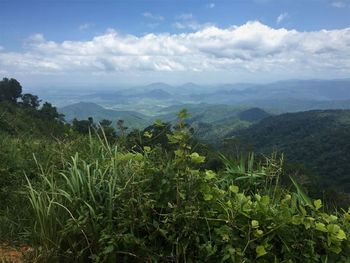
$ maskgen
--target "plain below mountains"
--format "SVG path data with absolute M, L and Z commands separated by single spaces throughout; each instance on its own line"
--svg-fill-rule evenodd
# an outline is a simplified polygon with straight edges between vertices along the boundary
M 119 120 L 124 120 L 125 125 L 129 128 L 142 128 L 146 127 L 149 123 L 149 117 L 146 116 L 137 112 L 131 111 L 120 111 L 107 109 L 99 105 L 94 103 L 84 102 L 80 102 L 70 105 L 69 105 L 59 109 L 59 112 L 65 115 L 65 120 L 69 122 L 75 119 L 82 120 L 91 117 L 96 121 L 100 121 L 104 119 L 111 120 L 114 124 Z

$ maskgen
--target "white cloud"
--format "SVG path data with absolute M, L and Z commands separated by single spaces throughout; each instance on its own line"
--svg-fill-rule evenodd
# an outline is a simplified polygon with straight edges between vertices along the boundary
M 89 23 L 83 23 L 85 24 L 81 24 L 79 27 L 79 30 L 82 31 L 84 31 L 88 29 L 93 25 Z
M 183 13 L 177 16 L 176 17 L 177 20 L 193 20 L 194 18 L 193 14 L 191 13 Z
M 206 8 L 211 9 L 215 7 L 215 3 L 209 3 L 205 5 Z
M 276 23 L 279 24 L 287 18 L 289 17 L 287 16 L 289 16 L 287 12 L 283 12 L 285 13 L 281 13 L 278 17 L 277 16 Z
M 146 12 L 142 14 L 144 17 L 155 20 L 162 21 L 164 20 L 164 17 L 159 15 L 155 15 L 149 12 Z
M 338 1 L 334 1 L 330 4 L 334 7 L 339 8 L 344 8 L 346 7 L 346 3 L 343 1 L 339 0 Z
M 179 20 L 174 23 L 173 24 L 174 27 L 178 29 L 189 29 L 194 31 L 202 29 L 214 25 L 210 23 L 199 23 L 195 18 L 192 13 L 184 13 L 175 17 L 176 20 Z
M 143 74 L 167 72 L 174 74 L 183 75 L 193 71 L 195 74 L 206 73 L 202 76 L 217 72 L 218 76 L 232 76 L 250 74 L 256 78 L 275 75 L 288 78 L 302 76 L 314 77 L 321 76 L 337 77 L 350 75 L 350 28 L 335 30 L 324 30 L 308 32 L 301 32 L 282 28 L 278 29 L 272 28 L 259 22 L 253 21 L 242 25 L 225 28 L 210 26 L 189 33 L 171 34 L 167 33 L 157 34 L 148 34 L 143 36 L 127 35 L 121 35 L 115 31 L 110 30 L 87 41 L 68 41 L 58 42 L 46 40 L 43 35 L 37 34 L 30 37 L 26 42 L 25 49 L 20 52 L 9 52 L 0 49 L 0 72 L 8 72 L 29 76 L 33 74 L 50 75 L 64 74 L 74 79 L 74 75 L 87 76 L 106 74 Z

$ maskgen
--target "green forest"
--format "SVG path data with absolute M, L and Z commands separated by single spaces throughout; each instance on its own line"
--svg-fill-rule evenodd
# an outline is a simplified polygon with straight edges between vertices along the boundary
M 129 130 L 123 120 L 117 120 L 115 129 L 112 120 L 75 119 L 69 124 L 51 103 L 42 101 L 38 96 L 22 92 L 22 86 L 17 80 L 5 78 L 0 82 L 0 242 L 20 249 L 24 245 L 30 247 L 23 254 L 20 262 L 259 262 L 350 262 L 350 214 L 349 203 L 345 197 L 338 202 L 333 193 L 350 191 L 347 179 L 349 148 L 336 147 L 348 142 L 350 117 L 347 111 L 319 111 L 287 116 L 271 116 L 257 109 L 245 112 L 241 117 L 250 122 L 266 118 L 248 128 L 229 135 L 222 145 L 211 146 L 196 137 L 194 129 L 190 124 L 190 113 L 185 109 L 179 110 L 173 123 L 158 120 L 144 129 Z M 293 121 L 304 120 L 303 129 L 296 129 Z M 291 134 L 288 145 L 283 136 L 283 132 Z M 0 263 L 15 262 L 8 258 L 0 259 Z M 333 192 L 325 193 L 327 186 L 331 183 Z M 318 116 L 316 124 L 311 125 L 308 118 L 314 119 Z M 332 153 L 326 156 L 319 153 L 328 151 Z M 318 183 L 304 183 L 304 180 Z

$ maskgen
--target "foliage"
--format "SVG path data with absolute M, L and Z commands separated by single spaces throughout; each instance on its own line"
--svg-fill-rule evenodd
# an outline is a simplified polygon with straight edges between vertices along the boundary
M 3 78 L 2 82 L 1 80 L 0 83 L 0 102 L 3 101 L 8 101 L 16 103 L 18 98 L 20 97 L 22 92 L 22 88 L 20 84 L 17 80 L 13 79 Z
M 43 261 L 78 262 L 127 262 L 131 261 L 192 262 L 202 261 L 223 262 L 347 262 L 350 254 L 349 238 L 350 224 L 350 210 L 339 213 L 327 213 L 320 200 L 306 202 L 300 189 L 295 194 L 280 187 L 279 180 L 282 159 L 272 156 L 257 164 L 252 154 L 248 160 L 242 159 L 239 163 L 225 159 L 226 169 L 218 172 L 200 169 L 201 164 L 205 163 L 205 157 L 194 151 L 188 142 L 191 134 L 183 119 L 187 114 L 181 112 L 177 129 L 167 136 L 170 144 L 175 145 L 173 157 L 164 153 L 159 146 L 145 147 L 142 152 L 135 152 L 110 145 L 103 140 L 97 141 L 91 136 L 88 161 L 77 153 L 69 163 L 69 167 L 59 172 L 55 170 L 41 172 L 42 183 L 41 187 L 35 187 L 28 179 L 29 197 L 33 211 L 33 224 L 29 235 L 37 248 L 39 258 Z
M 51 120 L 63 120 L 64 115 L 58 113 L 56 107 L 52 106 L 52 104 L 47 102 L 45 102 L 42 106 L 42 107 L 39 111 L 43 118 Z
M 41 100 L 39 100 L 38 96 L 27 93 L 25 95 L 24 93 L 21 97 L 22 102 L 21 102 L 24 107 L 30 107 L 34 109 L 37 109 L 40 105 Z

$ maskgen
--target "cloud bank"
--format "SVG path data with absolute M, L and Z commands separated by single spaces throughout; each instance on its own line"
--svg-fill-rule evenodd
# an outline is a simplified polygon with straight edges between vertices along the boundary
M 0 73 L 11 75 L 17 74 L 29 75 L 61 75 L 74 76 L 74 74 L 116 74 L 125 72 L 139 74 L 148 74 L 152 72 L 169 72 L 175 74 L 181 74 L 185 72 L 223 72 L 227 74 L 253 74 L 257 77 L 268 74 L 280 74 L 286 77 L 294 77 L 301 73 L 309 77 L 326 76 L 330 77 L 349 76 L 350 72 L 350 28 L 335 30 L 323 30 L 311 32 L 302 32 L 280 28 L 273 28 L 256 21 L 252 21 L 242 25 L 225 28 L 210 26 L 199 29 L 194 32 L 175 34 L 148 34 L 143 36 L 127 35 L 122 35 L 113 30 L 109 30 L 104 34 L 96 36 L 88 41 L 68 41 L 58 42 L 47 40 L 41 33 L 28 37 L 21 52 L 10 52 L 0 47 Z

